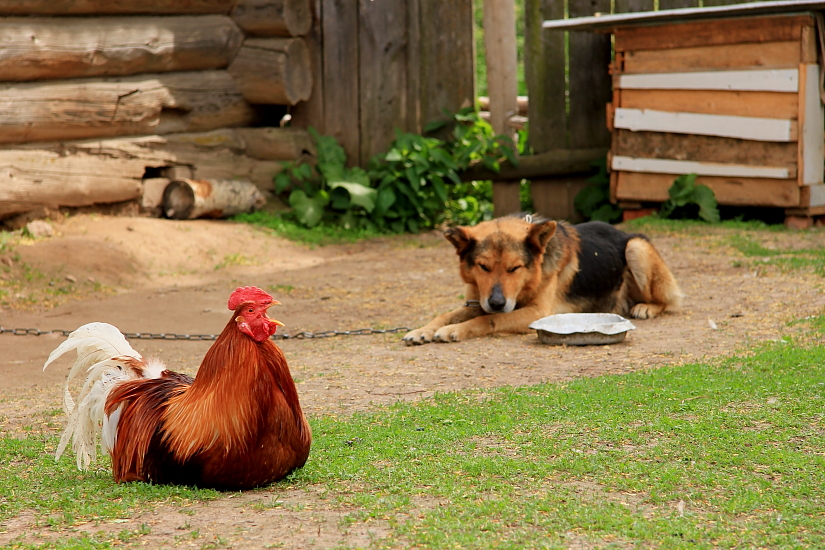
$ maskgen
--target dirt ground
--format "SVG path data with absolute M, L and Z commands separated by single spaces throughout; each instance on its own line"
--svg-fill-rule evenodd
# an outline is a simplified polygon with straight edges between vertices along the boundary
M 72 329 L 91 321 L 110 322 L 125 332 L 217 334 L 229 319 L 226 298 L 236 286 L 257 285 L 271 292 L 283 305 L 269 313 L 286 324 L 285 333 L 421 326 L 436 314 L 463 303 L 454 249 L 437 233 L 381 239 L 365 243 L 311 248 L 286 241 L 265 230 L 221 221 L 177 221 L 80 215 L 55 225 L 56 235 L 0 248 L 0 296 L 9 304 L 0 310 L 2 328 Z M 620 344 L 602 347 L 556 347 L 540 344 L 535 334 L 498 336 L 458 343 L 405 347 L 400 333 L 279 341 L 291 366 L 304 409 L 309 416 L 347 413 L 401 400 L 422 399 L 444 391 L 569 380 L 576 377 L 626 372 L 718 357 L 794 332 L 788 322 L 824 311 L 823 278 L 803 269 L 786 273 L 757 259 L 744 257 L 729 245 L 734 230 L 708 227 L 685 234 L 647 233 L 671 267 L 687 296 L 683 309 L 653 320 L 633 321 L 637 328 Z M 75 531 L 116 533 L 145 524 L 152 530 L 134 544 L 152 547 L 198 547 L 217 539 L 234 548 L 257 548 L 275 540 L 287 547 L 316 548 L 365 546 L 388 531 L 380 522 L 345 524 L 339 519 L 347 514 L 329 496 L 278 485 L 266 490 L 233 495 L 187 509 L 166 505 L 118 522 L 91 522 L 72 527 Z M 69 367 L 66 360 L 42 373 L 42 363 L 63 337 L 0 335 L 0 429 L 6 435 L 21 435 L 28 429 L 51 430 L 49 411 L 59 408 L 61 388 Z M 171 369 L 193 374 L 210 341 L 142 340 L 131 343 L 141 354 L 161 357 Z M 46 528 L 29 512 L 0 525 L 0 546 L 19 536 L 31 542 L 41 542 L 68 534 Z M 825 247 L 825 231 L 811 230 L 797 233 L 760 231 L 749 234 L 768 248 Z M 197 540 L 182 537 L 181 525 L 201 533 Z

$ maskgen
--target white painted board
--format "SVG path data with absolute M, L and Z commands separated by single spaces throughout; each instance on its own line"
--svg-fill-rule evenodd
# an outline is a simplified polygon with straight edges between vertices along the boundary
M 664 159 L 637 158 L 624 156 L 613 156 L 611 164 L 611 170 L 650 173 L 660 173 L 680 175 L 694 173 L 700 176 L 745 177 L 786 179 L 793 177 L 790 169 L 786 167 L 757 166 L 736 164 L 717 163 Z
M 642 109 L 616 108 L 614 118 L 614 128 L 636 131 L 653 131 L 685 134 L 706 135 L 763 141 L 787 142 L 796 141 L 796 121 L 781 119 L 690 113 L 679 113 Z
M 795 93 L 799 91 L 799 69 L 792 69 L 714 71 L 700 72 L 624 74 L 618 77 L 618 86 L 622 89 L 704 90 L 753 91 L 784 92 Z

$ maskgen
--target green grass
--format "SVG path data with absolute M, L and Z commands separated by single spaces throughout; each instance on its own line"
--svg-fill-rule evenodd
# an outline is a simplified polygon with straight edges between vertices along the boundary
M 336 225 L 320 225 L 310 229 L 303 226 L 291 219 L 288 215 L 274 214 L 263 212 L 256 212 L 249 214 L 242 214 L 232 217 L 234 221 L 247 223 L 272 230 L 284 238 L 312 246 L 351 243 L 384 235 L 380 233 L 363 229 L 349 229 Z
M 811 248 L 783 249 L 767 248 L 747 234 L 736 234 L 728 237 L 727 241 L 745 257 L 761 258 L 761 265 L 776 265 L 784 272 L 810 269 L 820 276 L 825 277 L 825 248 Z
M 629 374 L 577 380 L 569 383 L 444 394 L 415 404 L 401 404 L 372 413 L 311 419 L 315 439 L 308 464 L 289 479 L 292 486 L 315 486 L 349 511 L 341 525 L 381 519 L 392 529 L 388 537 L 374 542 L 375 547 L 470 548 L 632 548 L 825 548 L 825 346 L 781 341 L 770 343 L 714 363 L 688 364 Z M 32 436 L 25 440 L 3 439 L 0 445 L 0 521 L 29 509 L 45 522 L 61 527 L 82 519 L 128 517 L 130 510 L 146 510 L 153 502 L 211 500 L 215 492 L 134 484 L 115 485 L 104 468 L 80 475 L 66 458 L 55 464 L 45 451 L 55 443 Z M 796 322 L 812 328 L 812 342 L 822 341 L 825 317 Z M 115 542 L 96 538 L 97 548 Z M 126 535 L 139 541 L 140 532 Z

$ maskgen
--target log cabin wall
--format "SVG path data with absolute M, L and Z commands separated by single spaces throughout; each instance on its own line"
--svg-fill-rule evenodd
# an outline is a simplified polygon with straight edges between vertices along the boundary
M 313 151 L 306 130 L 309 126 L 336 137 L 346 150 L 350 164 L 365 164 L 374 154 L 387 150 L 397 130 L 421 132 L 426 123 L 473 103 L 474 91 L 472 0 L 384 0 L 377 2 L 326 0 L 135 0 L 127 3 L 108 0 L 13 0 L 0 3 L 0 198 L 0 219 L 45 206 L 81 206 L 141 199 L 144 207 L 151 208 L 170 178 L 246 179 L 268 192 L 283 160 L 294 160 Z M 292 114 L 291 128 L 277 127 L 283 113 Z
M 269 191 L 283 160 L 295 160 L 313 149 L 305 129 L 278 128 L 279 117 L 291 106 L 309 98 L 313 85 L 309 52 L 303 37 L 313 25 L 311 0 L 137 0 L 129 3 L 106 0 L 14 0 L 0 3 L 0 167 L 0 219 L 41 207 L 77 206 L 142 200 L 143 206 L 152 208 L 159 198 L 158 189 L 171 178 L 246 179 Z

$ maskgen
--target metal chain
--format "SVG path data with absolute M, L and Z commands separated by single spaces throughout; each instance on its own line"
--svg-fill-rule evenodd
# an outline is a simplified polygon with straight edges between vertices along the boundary
M 390 329 L 375 329 L 367 328 L 344 331 L 333 330 L 318 332 L 301 332 L 293 335 L 286 333 L 277 333 L 270 338 L 274 340 L 301 339 L 316 339 L 337 336 L 348 336 L 397 333 L 411 330 L 407 327 L 398 327 Z M 139 333 L 123 333 L 127 339 L 152 340 L 183 340 L 206 341 L 216 340 L 219 335 L 211 334 L 194 334 L 196 335 L 165 333 Z M 8 333 L 17 336 L 39 336 L 53 334 L 57 334 L 67 337 L 74 331 L 59 329 L 45 331 L 34 328 L 19 328 L 11 329 L 0 326 L 0 334 Z

